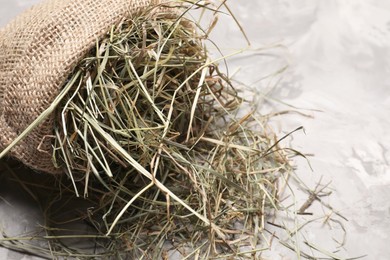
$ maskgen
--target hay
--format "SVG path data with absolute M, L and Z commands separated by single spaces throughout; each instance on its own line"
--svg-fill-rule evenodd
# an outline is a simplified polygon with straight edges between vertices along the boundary
M 66 256 L 75 257 L 128 257 L 150 259 L 165 258 L 170 250 L 182 252 L 183 256 L 205 259 L 218 256 L 251 256 L 260 250 L 257 246 L 262 234 L 267 213 L 278 208 L 278 178 L 291 170 L 284 153 L 257 112 L 252 110 L 245 111 L 245 100 L 238 94 L 229 78 L 219 71 L 217 61 L 211 61 L 205 47 L 206 36 L 197 23 L 185 17 L 185 8 L 182 15 L 166 12 L 151 16 L 147 13 L 128 19 L 113 27 L 77 65 L 59 95 L 65 97 L 56 105 L 52 160 L 56 168 L 64 170 L 69 178 L 58 176 L 54 185 L 38 185 L 32 181 L 19 181 L 34 195 L 46 214 L 45 236 L 34 235 L 35 239 L 47 240 L 49 246 L 40 250 L 23 241 L 21 248 L 36 254 L 52 257 Z M 59 223 L 78 223 L 82 221 L 92 228 L 85 234 L 66 228 L 58 229 Z M 65 211 L 63 206 L 81 202 L 80 195 L 86 205 L 70 220 L 62 219 L 65 212 L 75 213 L 74 207 Z M 94 244 L 99 249 L 87 250 L 63 242 L 63 239 L 75 239 Z M 17 247 L 16 238 L 10 244 L 3 241 L 3 246 Z M 249 252 L 242 252 L 243 246 L 251 246 Z M 38 189 L 45 190 L 44 195 Z

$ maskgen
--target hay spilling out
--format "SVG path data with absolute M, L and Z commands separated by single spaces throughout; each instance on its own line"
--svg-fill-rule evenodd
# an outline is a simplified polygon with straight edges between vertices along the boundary
M 228 77 L 219 71 L 217 62 L 210 59 L 205 46 L 207 36 L 199 27 L 198 23 L 186 18 L 186 9 L 182 8 L 183 14 L 177 10 L 161 12 L 157 14 L 144 13 L 136 17 L 128 18 L 112 28 L 77 65 L 63 88 L 64 98 L 56 108 L 52 159 L 55 167 L 64 171 L 67 177 L 57 175 L 55 185 L 44 188 L 46 197 L 44 202 L 36 197 L 46 213 L 45 236 L 34 235 L 36 239 L 47 241 L 49 246 L 39 251 L 34 247 L 24 245 L 26 250 L 45 256 L 108 257 L 127 256 L 148 259 L 165 258 L 170 250 L 181 252 L 183 256 L 205 259 L 214 256 L 246 255 L 242 248 L 249 245 L 248 256 L 255 255 L 268 211 L 278 208 L 278 178 L 291 170 L 286 158 L 256 111 L 246 111 L 249 106 L 239 94 Z M 88 205 L 72 213 L 75 218 L 60 223 L 84 222 L 91 229 L 85 233 L 63 228 L 58 230 L 58 216 L 63 215 L 57 201 L 82 202 Z M 83 249 L 76 245 L 63 242 L 64 237 L 94 245 L 95 249 Z M 29 191 L 38 189 L 36 184 L 22 182 Z M 13 244 L 1 243 L 15 249 L 15 240 Z

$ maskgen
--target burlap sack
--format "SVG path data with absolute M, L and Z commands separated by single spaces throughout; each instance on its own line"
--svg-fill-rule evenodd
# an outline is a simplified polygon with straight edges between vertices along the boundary
M 6 26 L 0 30 L 0 152 L 6 147 L 36 118 L 46 109 L 58 94 L 65 81 L 77 63 L 96 42 L 98 38 L 103 37 L 110 28 L 129 15 L 133 15 L 153 5 L 159 4 L 162 0 L 47 0 L 23 13 Z M 58 173 L 60 169 L 55 169 L 51 159 L 52 153 L 53 115 L 33 131 L 15 147 L 10 151 L 10 156 L 17 158 L 25 164 L 34 169 L 50 173 Z

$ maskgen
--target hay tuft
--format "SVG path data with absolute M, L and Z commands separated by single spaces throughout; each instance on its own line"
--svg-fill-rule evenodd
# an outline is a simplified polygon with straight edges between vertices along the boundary
M 285 155 L 259 115 L 253 110 L 245 112 L 245 107 L 250 107 L 239 94 L 228 77 L 219 71 L 217 61 L 210 60 L 205 45 L 207 36 L 197 23 L 187 18 L 184 14 L 169 11 L 151 15 L 145 14 L 124 20 L 110 31 L 78 64 L 64 86 L 65 97 L 56 110 L 53 147 L 53 162 L 57 168 L 64 170 L 69 178 L 57 177 L 55 186 L 43 188 L 52 200 L 43 202 L 40 194 L 35 196 L 46 214 L 45 235 L 36 237 L 48 242 L 48 248 L 40 250 L 39 255 L 82 257 L 119 257 L 128 256 L 147 259 L 167 258 L 169 252 L 176 251 L 189 258 L 197 256 L 204 260 L 214 256 L 232 256 L 245 255 L 241 248 L 250 246 L 249 256 L 256 254 L 258 242 L 261 238 L 267 213 L 278 208 L 278 178 L 291 170 Z M 84 222 L 91 230 L 82 234 L 68 228 L 68 224 Z M 94 249 L 82 249 L 77 245 L 64 243 L 62 239 L 71 239 L 94 245 Z M 36 183 L 24 182 L 27 191 L 36 190 Z M 65 209 L 67 205 L 74 205 L 75 201 L 77 205 L 83 204 L 75 216 L 75 208 Z M 63 219 L 66 212 L 73 212 L 73 219 Z M 67 228 L 54 228 L 65 224 Z

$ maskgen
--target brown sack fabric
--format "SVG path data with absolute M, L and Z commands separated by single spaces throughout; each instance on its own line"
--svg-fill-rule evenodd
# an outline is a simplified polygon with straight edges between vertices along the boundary
M 77 63 L 96 42 L 100 38 L 114 25 L 121 21 L 125 17 L 153 5 L 159 4 L 160 0 L 49 0 L 35 6 L 16 18 L 4 28 L 0 29 L 0 152 L 4 149 L 34 120 L 46 109 L 58 94 L 65 81 Z M 53 134 L 53 115 L 33 131 L 16 146 L 11 151 L 9 155 L 18 159 L 25 164 L 34 169 L 51 173 L 58 173 L 60 169 L 55 169 L 51 161 L 52 153 L 51 139 Z

